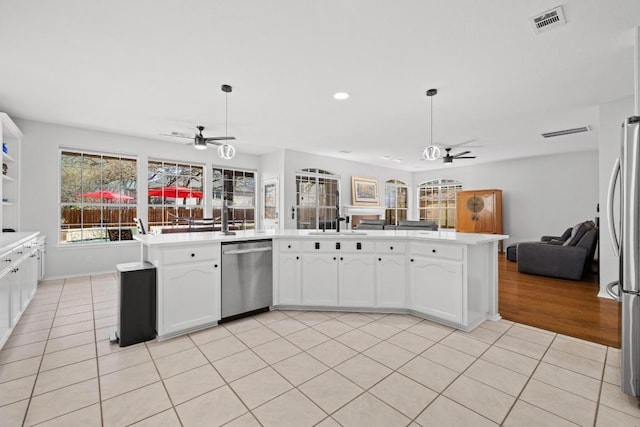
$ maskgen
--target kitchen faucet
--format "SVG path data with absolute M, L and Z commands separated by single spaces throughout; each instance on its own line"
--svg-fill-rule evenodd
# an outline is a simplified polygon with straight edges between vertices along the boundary
M 335 217 L 336 223 L 336 232 L 339 233 L 340 231 L 340 222 L 342 221 L 346 221 L 346 218 L 342 217 L 340 217 L 340 198 L 339 191 L 336 191 L 336 219 Z
M 228 226 L 228 203 L 226 199 L 223 199 L 223 204 L 221 214 L 221 231 L 226 235 L 235 235 L 235 232 L 233 232 L 229 231 Z

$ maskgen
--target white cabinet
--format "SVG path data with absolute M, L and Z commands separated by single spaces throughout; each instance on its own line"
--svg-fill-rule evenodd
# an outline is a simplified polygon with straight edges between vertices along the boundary
M 0 207 L 0 216 L 3 229 L 8 229 L 19 230 L 19 185 L 20 181 L 19 166 L 20 146 L 22 133 L 6 113 L 0 113 L 0 140 L 6 145 L 6 152 L 2 151 L 2 157 L 3 169 L 6 164 L 6 173 L 3 170 L 2 178 L 0 182 L 0 192 L 2 196 Z
M 406 307 L 406 254 L 392 254 L 382 253 L 377 255 L 376 262 L 376 295 L 377 307 L 386 308 L 402 308 Z
M 463 266 L 461 262 L 435 258 L 411 255 L 410 265 L 411 308 L 422 313 L 440 318 L 440 319 L 456 323 L 462 323 L 463 319 Z
M 274 254 L 274 293 L 273 297 L 274 305 L 297 305 L 301 304 L 301 287 L 302 265 L 300 247 L 300 243 L 296 241 L 281 241 L 273 245 L 277 249 Z
M 12 330 L 11 303 L 11 287 L 9 275 L 10 273 L 5 270 L 0 277 L 0 349 L 8 338 Z
M 158 337 L 163 338 L 185 331 L 198 329 L 216 323 L 221 317 L 220 301 L 221 297 L 220 252 L 220 244 L 206 246 L 172 247 L 160 249 L 160 259 L 158 283 L 159 308 L 158 319 Z
M 11 323 L 13 329 L 20 318 L 22 311 L 21 290 L 21 274 L 20 265 L 14 264 L 9 271 L 8 275 L 8 279 L 10 288 L 11 298 L 10 308 L 11 318 Z
M 375 304 L 375 268 L 373 254 L 358 254 L 348 253 L 339 256 L 339 278 L 338 282 L 339 294 L 339 305 L 350 307 L 373 307 Z
M 303 253 L 302 278 L 302 304 L 314 306 L 334 306 L 338 304 L 338 266 L 337 255 L 329 253 Z

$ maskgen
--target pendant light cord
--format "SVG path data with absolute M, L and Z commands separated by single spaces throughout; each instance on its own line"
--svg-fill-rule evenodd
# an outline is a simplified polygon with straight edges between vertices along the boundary
M 433 146 L 433 96 L 431 96 L 431 107 L 430 114 L 431 118 L 430 135 L 430 145 Z

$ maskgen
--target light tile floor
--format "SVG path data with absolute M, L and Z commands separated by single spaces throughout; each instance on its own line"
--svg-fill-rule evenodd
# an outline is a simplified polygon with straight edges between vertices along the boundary
M 411 316 L 357 313 L 282 311 L 265 313 L 164 342 L 149 342 L 123 348 L 108 342 L 108 335 L 116 323 L 117 285 L 115 274 L 41 282 L 34 298 L 0 354 L 0 426 L 38 425 L 47 426 L 219 426 L 456 426 L 640 426 L 640 411 L 637 400 L 620 393 L 619 350 L 510 322 L 487 322 L 468 334 Z

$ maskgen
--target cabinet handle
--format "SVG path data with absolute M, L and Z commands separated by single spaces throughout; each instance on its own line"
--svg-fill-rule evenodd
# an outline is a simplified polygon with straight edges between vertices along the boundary
M 334 257 L 333 256 L 333 260 L 336 260 L 338 258 Z
M 296 260 L 299 260 L 299 256 L 296 256 Z
M 342 257 L 340 257 L 341 262 L 344 258 Z
M 16 253 L 21 255 L 22 253 L 23 255 L 23 251 L 17 251 Z
M 218 264 L 214 264 L 214 268 L 218 268 Z
M 191 253 L 191 256 L 192 258 L 195 257 L 195 253 Z
M 390 246 L 390 250 L 393 250 L 395 248 L 392 246 Z
M 5 259 L 4 261 L 8 263 L 11 263 L 13 261 L 10 259 Z
M 436 253 L 436 250 L 434 249 L 432 249 L 432 253 Z
M 337 242 L 335 246 L 336 250 L 340 250 L 341 249 L 341 245 L 340 242 Z
M 381 261 L 381 258 L 378 258 L 378 261 Z
M 410 262 L 414 262 L 414 259 L 410 259 Z
M 288 245 L 287 248 L 290 249 L 291 247 L 291 245 Z

